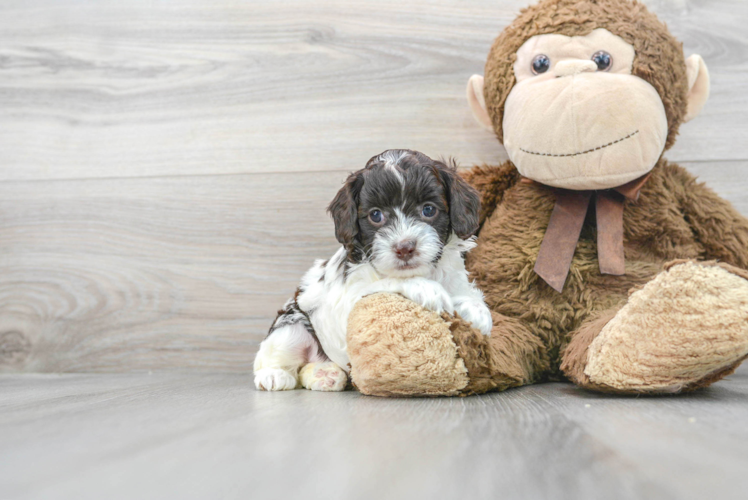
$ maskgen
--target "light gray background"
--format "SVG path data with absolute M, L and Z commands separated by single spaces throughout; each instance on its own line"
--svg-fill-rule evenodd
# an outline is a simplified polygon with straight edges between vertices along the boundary
M 748 369 L 694 396 L 656 399 L 610 398 L 558 383 L 468 399 L 380 400 L 354 394 L 258 393 L 251 388 L 251 359 L 273 316 L 315 258 L 327 258 L 337 246 L 325 208 L 346 175 L 386 148 L 405 147 L 456 158 L 464 165 L 501 162 L 507 156 L 494 137 L 474 124 L 463 93 L 468 77 L 481 71 L 492 40 L 527 0 L 426 1 L 95 1 L 5 0 L 0 6 L 0 368 L 0 461 L 0 498 L 294 498 L 308 494 L 333 498 L 461 497 L 470 498 L 744 498 L 748 493 Z M 665 156 L 680 162 L 747 214 L 748 3 L 738 0 L 654 0 L 646 2 L 684 43 L 685 54 L 701 53 L 710 68 L 713 94 L 699 118 L 683 126 L 677 145 Z

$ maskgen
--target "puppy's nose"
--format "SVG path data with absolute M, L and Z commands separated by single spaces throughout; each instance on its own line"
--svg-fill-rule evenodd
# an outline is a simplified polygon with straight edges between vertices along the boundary
M 399 259 L 407 262 L 409 260 L 414 256 L 416 246 L 415 241 L 411 240 L 402 241 L 397 244 L 394 249 L 396 254 Z

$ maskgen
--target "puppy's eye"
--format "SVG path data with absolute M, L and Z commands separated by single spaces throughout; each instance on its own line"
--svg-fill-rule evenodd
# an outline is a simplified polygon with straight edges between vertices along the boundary
M 535 56 L 532 62 L 531 69 L 534 74 L 540 74 L 544 73 L 549 69 L 550 65 L 550 60 L 547 55 L 542 54 L 538 54 L 540 55 Z
M 612 56 L 605 51 L 598 51 L 591 57 L 592 61 L 596 63 L 599 71 L 605 71 L 609 70 L 612 65 Z
M 369 218 L 372 223 L 377 225 L 382 223 L 384 221 L 384 217 L 381 211 L 377 209 L 373 209 L 369 214 Z
M 428 204 L 427 204 L 423 206 L 422 211 L 422 215 L 426 218 L 430 218 L 434 217 L 437 213 L 437 208 L 432 205 Z

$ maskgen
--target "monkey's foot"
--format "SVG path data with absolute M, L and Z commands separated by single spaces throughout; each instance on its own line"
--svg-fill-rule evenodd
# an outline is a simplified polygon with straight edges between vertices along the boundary
M 310 363 L 304 366 L 299 373 L 302 386 L 308 389 L 318 391 L 343 391 L 346 387 L 348 378 L 345 371 L 333 362 L 323 362 L 319 363 Z
M 582 327 L 567 348 L 562 369 L 578 385 L 602 391 L 628 393 L 675 393 L 705 387 L 731 373 L 748 355 L 748 272 L 724 264 L 689 262 L 675 262 L 639 290 L 631 295 L 628 302 L 610 319 L 603 317 Z

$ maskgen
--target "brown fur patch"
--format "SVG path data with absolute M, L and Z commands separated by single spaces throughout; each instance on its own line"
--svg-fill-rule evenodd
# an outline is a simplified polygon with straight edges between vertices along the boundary
M 480 196 L 480 202 L 479 223 L 482 227 L 483 222 L 492 214 L 494 209 L 500 202 L 505 191 L 515 184 L 519 180 L 520 176 L 516 169 L 511 162 L 506 162 L 498 167 L 488 166 L 486 165 L 468 170 L 461 171 L 460 175 L 476 189 Z
M 681 389 L 681 392 L 691 392 L 698 389 L 704 388 L 732 374 L 748 356 L 729 366 L 720 369 L 708 375 L 700 380 L 686 386 Z
M 682 392 L 690 392 L 710 385 L 733 373 L 747 357 L 742 359 L 731 365 L 715 371 L 700 380 L 686 386 L 682 390 Z M 700 263 L 703 265 L 716 265 L 736 275 L 748 280 L 748 271 L 725 263 L 713 261 Z M 685 262 L 683 260 L 671 262 L 665 265 L 665 269 L 669 269 L 675 265 Z
M 686 385 L 676 392 L 655 392 L 640 390 L 623 390 L 603 384 L 596 384 L 589 381 L 589 379 L 583 384 L 578 383 L 579 386 L 593 391 L 624 396 L 652 396 L 675 395 L 695 391 L 707 387 L 720 380 L 732 374 L 741 364 L 747 358 L 744 358 L 728 366 L 715 371 L 709 374 L 703 378 L 693 383 Z
M 661 273 L 630 297 L 627 303 L 602 329 L 589 345 L 583 373 L 594 383 L 614 387 L 624 392 L 661 393 L 681 392 L 685 387 L 705 379 L 711 379 L 710 374 L 718 373 L 748 355 L 748 281 L 716 264 L 690 261 L 676 265 Z
M 502 125 L 505 100 L 516 82 L 513 67 L 517 51 L 526 40 L 537 35 L 554 33 L 569 36 L 584 36 L 598 28 L 603 28 L 620 37 L 633 46 L 636 54 L 633 64 L 632 73 L 650 83 L 657 91 L 664 105 L 668 123 L 668 138 L 664 149 L 670 148 L 673 144 L 686 111 L 687 83 L 685 62 L 681 44 L 667 30 L 664 24 L 641 3 L 627 0 L 545 0 L 523 10 L 513 23 L 502 31 L 493 44 L 486 63 L 484 94 L 486 105 L 499 141 L 503 141 Z
M 491 179 L 512 179 L 515 171 L 510 163 L 497 167 L 476 167 L 466 178 L 479 180 L 482 198 L 498 200 L 496 205 L 483 208 L 488 214 L 479 233 L 478 247 L 468 254 L 467 266 L 485 295 L 489 308 L 500 315 L 519 321 L 545 345 L 547 356 L 538 360 L 549 377 L 558 376 L 561 350 L 588 319 L 626 303 L 630 291 L 647 283 L 662 270 L 665 263 L 674 259 L 708 260 L 716 258 L 740 268 L 748 268 L 748 221 L 737 213 L 730 204 L 699 183 L 681 167 L 662 160 L 655 167 L 638 200 L 624 202 L 624 249 L 626 260 L 626 274 L 622 276 L 601 275 L 599 271 L 594 213 L 590 211 L 579 241 L 563 293 L 557 293 L 539 279 L 532 269 L 555 202 L 553 190 L 537 184 L 501 181 L 492 183 Z M 496 186 L 498 192 L 486 194 L 485 186 Z
M 527 384 L 536 381 L 540 373 L 538 360 L 544 357 L 544 346 L 518 321 L 494 314 L 494 326 L 491 337 L 485 337 L 458 316 L 453 318 L 443 313 L 443 319 L 449 323 L 459 354 L 466 366 L 470 380 L 467 386 L 461 391 L 462 395 L 477 394 L 495 390 L 502 390 Z
M 590 385 L 590 381 L 588 376 L 584 372 L 587 363 L 588 347 L 601 331 L 606 324 L 614 317 L 620 308 L 614 308 L 603 312 L 583 324 L 576 332 L 572 334 L 572 339 L 564 351 L 562 363 L 560 368 L 566 377 L 576 384 L 584 387 Z

